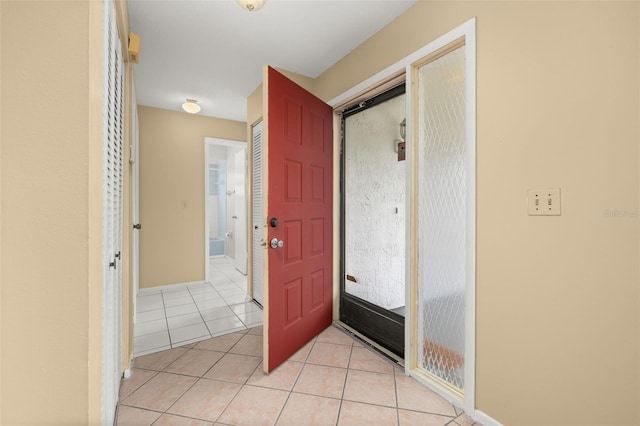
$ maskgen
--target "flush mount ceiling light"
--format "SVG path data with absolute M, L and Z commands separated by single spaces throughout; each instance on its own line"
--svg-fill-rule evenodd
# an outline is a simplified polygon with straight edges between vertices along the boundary
M 182 104 L 182 109 L 186 112 L 191 114 L 195 114 L 201 111 L 201 107 L 197 104 L 197 100 L 190 99 L 186 99 L 186 102 Z
M 236 1 L 240 6 L 246 10 L 250 11 L 250 12 L 259 10 L 263 7 L 266 0 L 236 0 Z

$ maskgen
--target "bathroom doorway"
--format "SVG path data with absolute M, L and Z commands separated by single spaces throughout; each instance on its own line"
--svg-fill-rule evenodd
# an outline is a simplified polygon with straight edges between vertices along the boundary
M 404 155 L 404 126 L 406 114 L 405 83 L 365 101 L 359 102 L 342 112 L 342 165 L 341 169 L 342 201 L 341 229 L 342 239 L 340 309 L 340 321 L 347 325 L 401 358 L 404 356 L 405 318 L 405 229 L 406 181 L 407 165 Z
M 246 276 L 247 270 L 247 217 L 246 208 L 247 204 L 246 193 L 246 143 L 242 142 L 209 138 L 205 138 L 205 261 L 207 279 L 209 274 L 208 266 L 210 258 L 223 257 L 231 260 L 237 270 Z

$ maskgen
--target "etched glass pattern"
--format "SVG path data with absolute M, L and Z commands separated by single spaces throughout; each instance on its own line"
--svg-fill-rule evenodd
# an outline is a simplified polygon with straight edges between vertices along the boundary
M 419 199 L 418 227 L 419 231 L 418 253 L 419 259 L 418 359 L 422 360 L 421 367 L 461 391 L 464 387 L 464 334 L 465 296 L 465 246 L 466 190 L 465 143 L 464 48 L 461 47 L 421 67 L 419 71 L 419 121 L 418 125 Z

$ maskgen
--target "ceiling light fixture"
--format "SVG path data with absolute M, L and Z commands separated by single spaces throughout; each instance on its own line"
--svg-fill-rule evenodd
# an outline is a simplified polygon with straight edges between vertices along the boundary
M 246 10 L 250 11 L 250 12 L 259 10 L 263 7 L 266 0 L 236 0 L 239 5 Z
M 201 111 L 201 107 L 197 104 L 197 100 L 190 99 L 186 99 L 186 102 L 182 104 L 182 109 L 186 112 L 191 114 L 195 114 Z

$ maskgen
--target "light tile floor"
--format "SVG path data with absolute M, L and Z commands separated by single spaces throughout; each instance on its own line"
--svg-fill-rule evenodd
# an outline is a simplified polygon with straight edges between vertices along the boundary
M 475 425 L 474 421 L 439 396 L 405 375 L 401 368 L 334 326 L 329 327 L 268 376 L 262 373 L 262 327 L 258 326 L 164 351 L 136 358 L 132 376 L 121 384 L 117 425 L 210 425 L 292 425 L 296 426 L 319 425 L 376 425 L 465 426 Z
M 134 329 L 134 353 L 135 357 L 181 346 L 235 331 L 241 331 L 262 324 L 262 309 L 247 297 L 246 289 L 247 283 L 246 276 L 237 271 L 231 260 L 224 258 L 211 258 L 210 263 L 210 276 L 208 282 L 189 285 L 160 287 L 153 290 L 144 290 L 137 298 L 137 317 Z
M 332 326 L 316 337 L 268 376 L 262 373 L 262 310 L 246 298 L 246 279 L 227 259 L 212 259 L 210 283 L 162 289 L 138 298 L 138 319 L 134 344 L 135 358 L 131 377 L 122 381 L 117 426 L 170 425 L 210 426 L 235 425 L 295 425 L 384 426 L 388 425 L 453 426 L 477 425 L 471 418 L 436 394 L 405 375 L 401 368 L 351 336 Z

